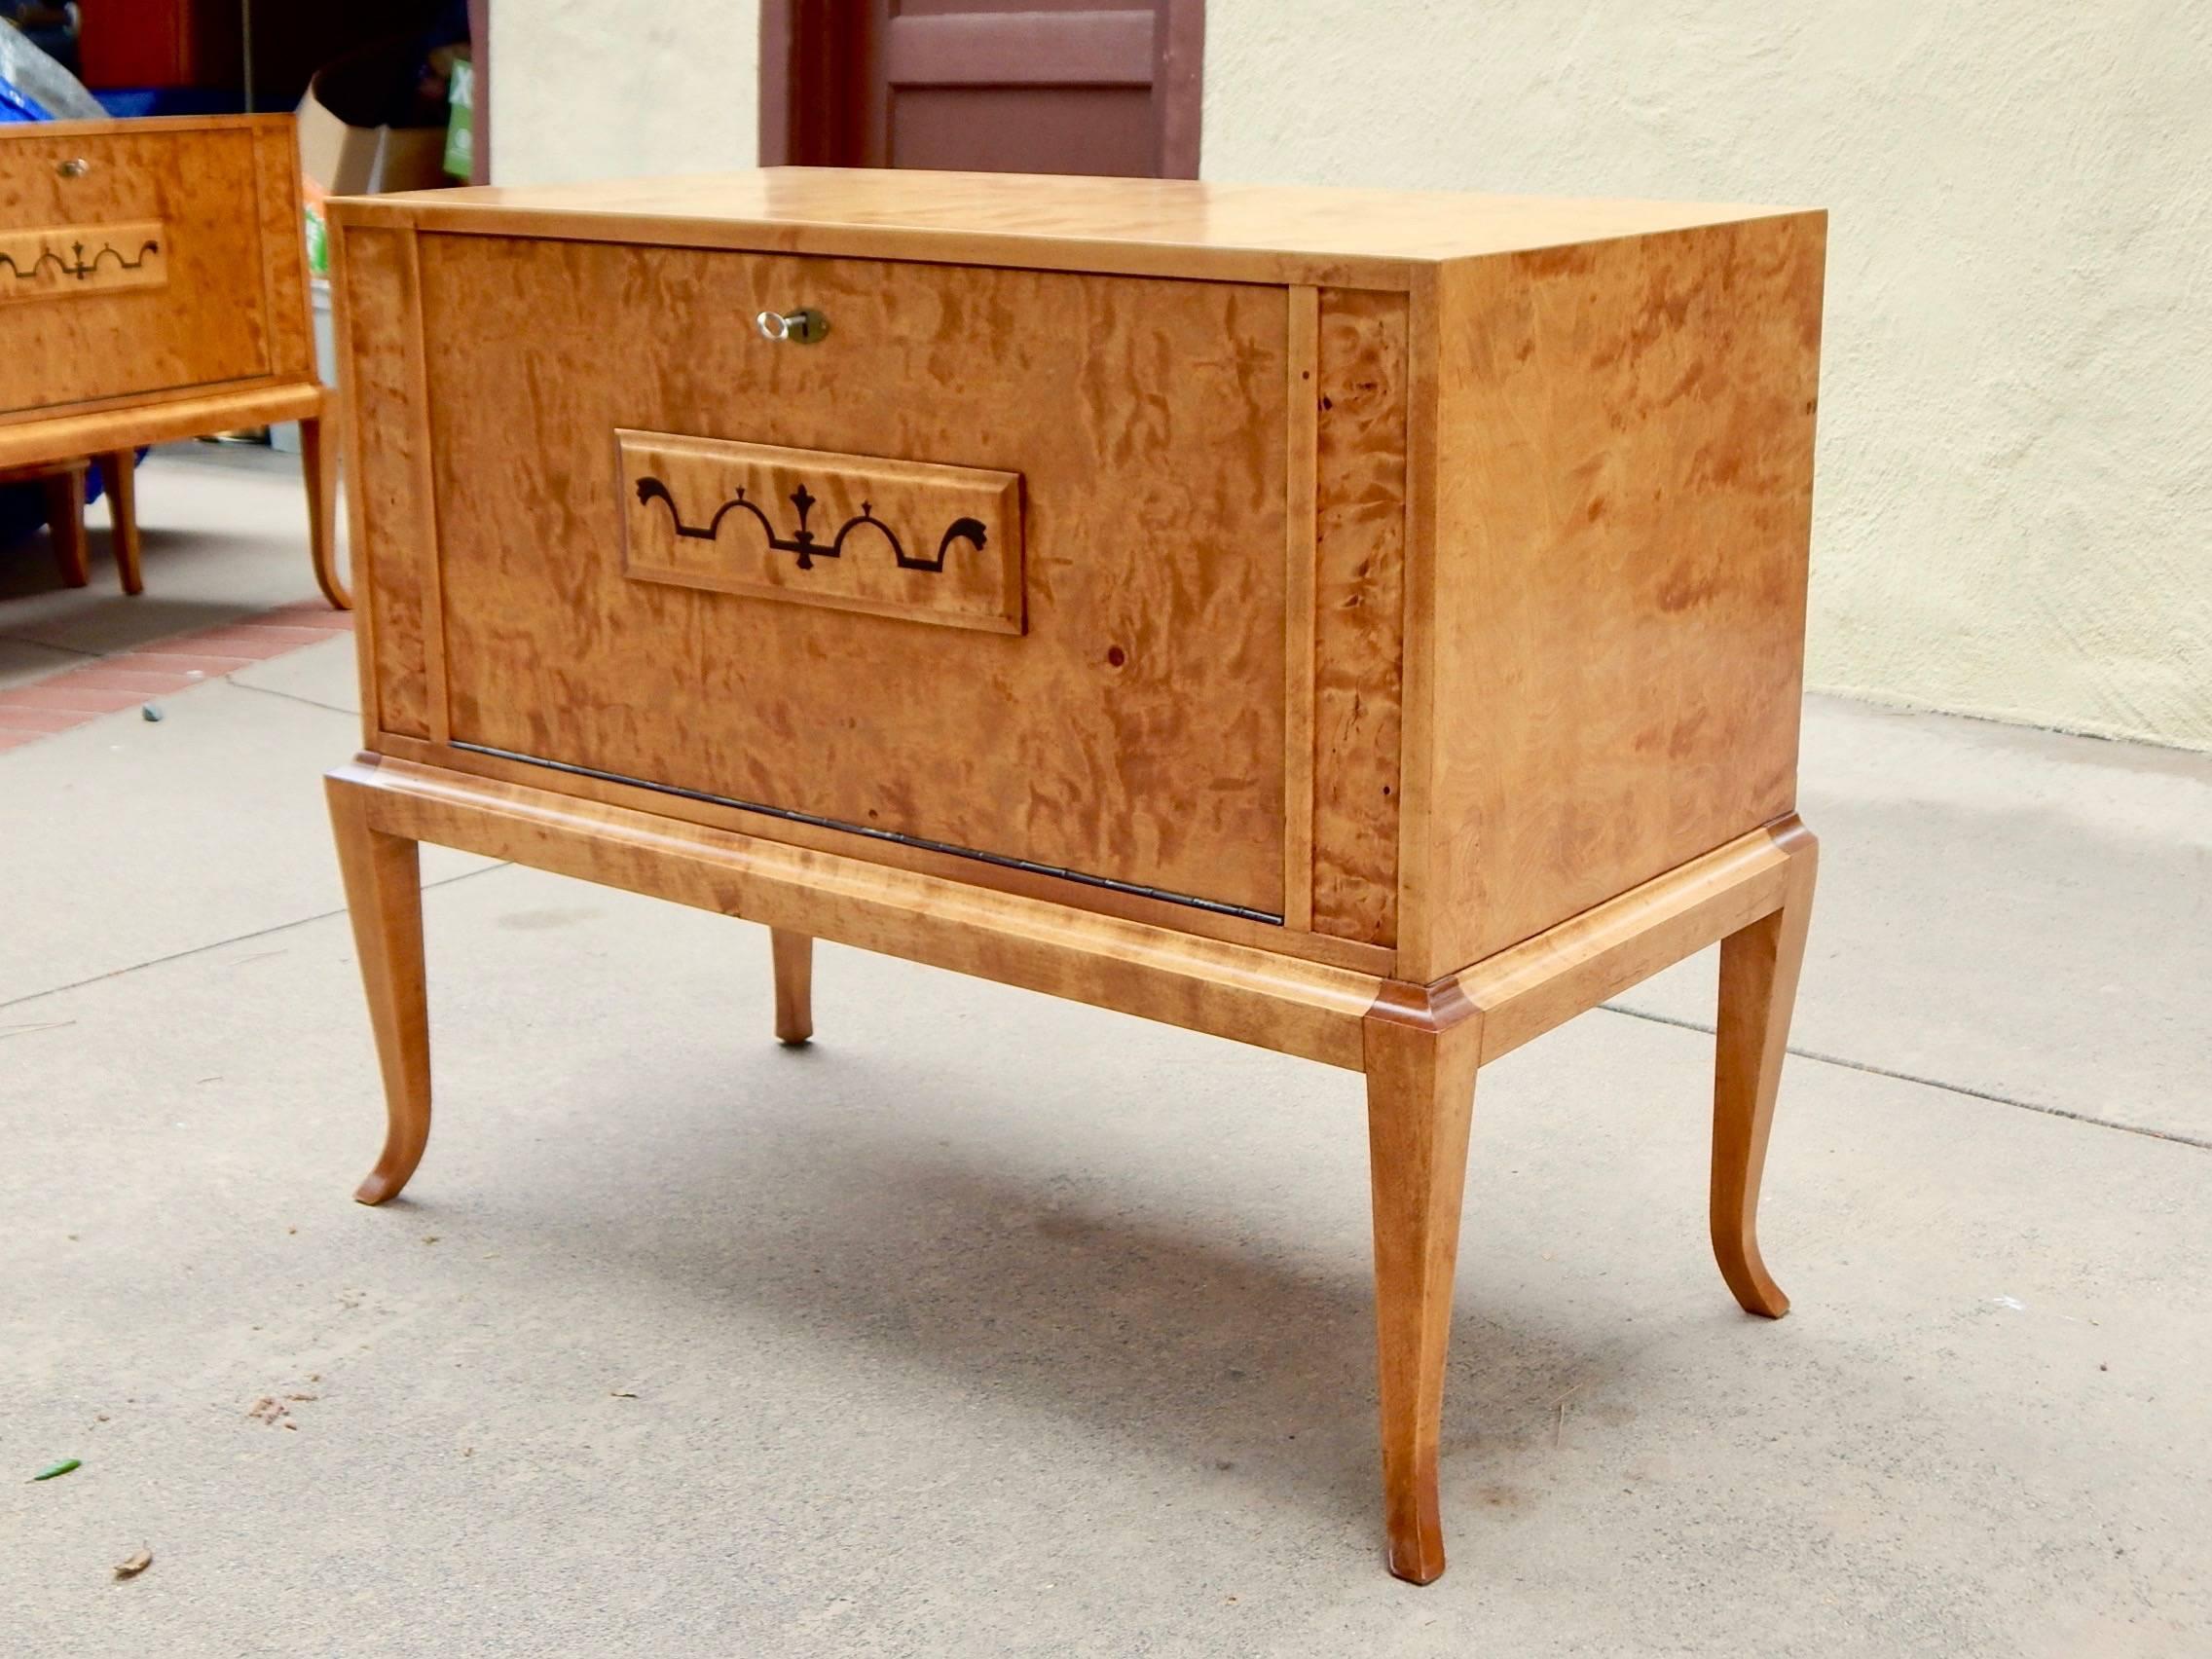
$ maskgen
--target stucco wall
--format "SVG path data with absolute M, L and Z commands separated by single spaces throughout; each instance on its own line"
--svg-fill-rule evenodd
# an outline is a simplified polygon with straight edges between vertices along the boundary
M 748 0 L 657 0 L 630 8 L 594 0 L 497 0 L 492 9 L 493 178 L 498 185 L 710 171 L 754 166 L 757 149 L 758 22 L 756 6 Z
M 1813 684 L 1892 701 L 2212 749 L 2212 8 L 2195 1 L 1843 0 L 1818 6 L 1701 0 L 1214 0 L 1209 7 L 1202 168 L 1206 177 L 1780 202 L 1832 209 L 1811 656 Z M 495 174 L 501 182 L 750 166 L 756 152 L 757 8 L 744 0 L 673 0 L 627 10 L 577 0 L 535 0 L 495 9 Z
M 1209 9 L 1202 167 L 1206 177 L 1793 203 L 1831 208 L 1810 674 L 1815 685 L 1944 709 L 2212 748 L 2212 9 L 2195 0 L 2113 0 L 2074 7 L 2034 0 L 1843 0 L 1819 6 L 1738 0 L 1306 0 L 1277 5 L 1217 0 Z

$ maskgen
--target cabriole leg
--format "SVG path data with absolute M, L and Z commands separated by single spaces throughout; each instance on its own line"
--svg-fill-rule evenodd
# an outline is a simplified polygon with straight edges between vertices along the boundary
M 1778 839 L 1789 856 L 1788 888 L 1781 908 L 1723 940 L 1720 960 L 1710 1221 L 1714 1248 L 1724 1280 L 1746 1311 L 1775 1319 L 1786 1313 L 1790 1306 L 1762 1262 L 1756 1235 L 1757 1205 L 1772 1120 L 1805 946 L 1815 881 L 1818 844 L 1811 832 L 1796 825 Z
M 423 1157 L 430 1123 L 430 1073 L 418 842 L 372 829 L 366 818 L 361 793 L 333 779 L 325 783 L 339 859 L 382 1074 L 387 1112 L 387 1137 L 376 1166 L 355 1192 L 356 1200 L 373 1206 L 398 1195 Z
M 351 601 L 336 571 L 336 506 L 338 472 L 336 433 L 325 428 L 326 416 L 310 416 L 299 421 L 303 467 L 309 499 L 311 551 L 314 576 L 325 599 L 337 609 L 351 609 Z

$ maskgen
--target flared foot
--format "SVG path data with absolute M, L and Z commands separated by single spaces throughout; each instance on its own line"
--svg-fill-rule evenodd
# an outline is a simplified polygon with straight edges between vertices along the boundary
M 306 417 L 299 422 L 303 468 L 309 498 L 311 554 L 314 577 L 323 596 L 335 609 L 351 609 L 351 599 L 336 569 L 338 458 L 335 425 L 326 426 L 329 416 Z M 325 409 L 331 407 L 335 399 L 326 398 Z
M 1446 1567 L 1438 1496 L 1438 1457 L 1446 1356 L 1481 1025 L 1463 998 L 1433 999 L 1419 987 L 1405 986 L 1395 1006 L 1380 999 L 1363 1027 L 1370 1130 L 1385 1527 L 1389 1571 L 1417 1585 L 1432 1582 Z
M 1789 856 L 1788 880 L 1783 906 L 1721 941 L 1710 1219 L 1713 1247 L 1723 1278 L 1743 1309 L 1756 1315 L 1779 1319 L 1790 1306 L 1764 1264 L 1757 1240 L 1757 1206 L 1772 1120 L 1806 940 L 1817 864 L 1817 843 L 1811 832 L 1794 824 L 1776 838 Z
M 365 816 L 362 792 L 332 778 L 325 786 L 353 935 L 382 1074 L 387 1117 L 385 1146 L 374 1169 L 355 1191 L 355 1198 L 366 1205 L 383 1203 L 401 1191 L 421 1161 L 430 1125 L 430 1079 L 418 843 L 372 829 Z

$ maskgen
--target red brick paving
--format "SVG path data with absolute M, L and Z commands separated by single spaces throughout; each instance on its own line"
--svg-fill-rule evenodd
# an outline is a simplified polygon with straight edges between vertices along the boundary
M 130 692 L 84 686 L 76 672 L 69 672 L 51 681 L 9 689 L 1 708 L 19 710 L 32 709 L 83 715 L 93 715 L 116 712 L 143 701 L 143 697 Z
M 0 703 L 0 728 L 39 734 L 46 734 L 69 729 L 92 717 L 74 715 L 31 707 L 19 708 Z
M 136 691 L 150 695 L 179 689 L 177 681 L 187 678 L 180 673 L 161 672 L 133 672 L 103 665 L 70 670 L 72 686 L 123 691 Z
M 190 676 L 196 671 L 201 678 L 218 677 L 251 665 L 257 659 L 248 657 L 205 655 L 183 650 L 172 651 L 158 645 L 102 659 L 103 665 L 170 676 Z
M 277 626 L 250 622 L 229 625 L 186 638 L 196 647 L 217 654 L 244 654 L 257 659 L 276 654 L 283 647 L 318 643 L 329 636 L 329 630 L 317 630 L 295 626 Z
M 192 634 L 181 635 L 59 671 L 28 684 L 0 689 L 0 753 L 163 696 L 180 692 L 243 668 L 352 630 L 352 613 L 334 611 L 317 602 L 302 602 Z

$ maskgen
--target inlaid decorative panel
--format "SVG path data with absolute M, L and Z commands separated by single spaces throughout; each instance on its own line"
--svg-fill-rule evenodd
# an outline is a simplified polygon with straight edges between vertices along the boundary
M 998 633 L 1020 634 L 1024 628 L 1020 479 L 1015 473 L 654 432 L 618 430 L 625 572 L 634 579 L 763 597 Z
M 167 285 L 166 230 L 158 220 L 0 232 L 0 303 Z

